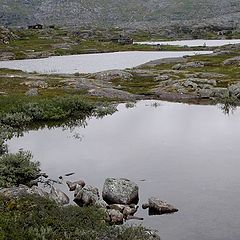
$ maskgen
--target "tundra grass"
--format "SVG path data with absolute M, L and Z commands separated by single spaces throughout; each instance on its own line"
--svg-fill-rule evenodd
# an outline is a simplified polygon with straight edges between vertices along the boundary
M 14 55 L 14 59 L 37 58 L 44 56 L 63 55 L 70 55 L 79 54 L 107 52 L 130 51 L 179 51 L 206 50 L 206 48 L 195 47 L 191 48 L 189 47 L 169 46 L 171 45 L 157 46 L 130 44 L 123 45 L 116 43 L 111 42 L 109 38 L 103 41 L 101 40 L 102 36 L 98 36 L 98 33 L 92 38 L 84 39 L 74 36 L 70 30 L 60 29 L 27 30 L 21 29 L 23 30 L 14 30 L 18 38 L 12 40 L 7 44 L 0 43 L 0 53 L 4 54 L 4 52 L 12 53 Z M 135 41 L 140 40 L 140 38 L 136 38 Z M 100 35 L 105 35 L 102 31 Z M 135 36 L 133 33 L 133 39 Z

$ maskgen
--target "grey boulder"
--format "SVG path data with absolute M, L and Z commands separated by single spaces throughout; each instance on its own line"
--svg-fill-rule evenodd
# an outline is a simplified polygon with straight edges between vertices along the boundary
M 139 200 L 139 192 L 138 194 L 139 189 L 136 183 L 133 182 L 127 179 L 123 179 L 107 178 L 105 181 L 102 194 L 103 199 L 109 204 L 123 204 L 128 205 L 133 204 L 137 204 Z
M 78 187 L 75 192 L 75 197 L 73 201 L 79 206 L 81 207 L 85 206 L 94 205 L 100 200 L 99 193 L 98 189 L 95 187 L 88 185 L 86 185 L 83 189 L 79 184 Z
M 181 64 L 179 63 L 177 64 L 172 67 L 173 70 L 183 70 L 189 68 L 203 68 L 204 66 L 204 62 L 186 62 L 188 63 Z
M 70 201 L 68 196 L 65 193 L 58 189 L 53 186 L 52 186 L 49 196 L 50 199 L 52 199 L 59 204 L 64 205 L 69 204 Z
M 143 204 L 142 208 L 145 209 L 149 208 L 149 215 L 159 215 L 164 214 L 177 212 L 178 210 L 177 208 L 172 205 L 167 203 L 168 202 L 161 201 L 160 199 L 153 197 L 152 197 L 148 199 L 148 204 Z
M 98 72 L 92 75 L 95 77 L 95 78 L 101 80 L 106 81 L 110 81 L 114 79 L 118 79 L 127 80 L 131 79 L 133 76 L 132 74 L 126 71 L 122 70 L 108 70 L 106 71 Z
M 25 94 L 27 96 L 38 96 L 39 92 L 38 94 L 38 89 L 36 88 L 32 88 L 28 90 Z
M 120 211 L 122 214 L 123 212 L 124 219 L 128 219 L 129 216 L 133 216 L 137 211 L 138 210 L 138 206 L 133 205 L 135 204 L 130 205 L 116 204 L 111 204 L 113 205 L 109 205 L 109 206 L 110 209 L 114 209 Z
M 229 89 L 227 88 L 215 87 L 217 88 L 213 88 L 212 91 L 212 96 L 216 98 L 222 98 L 229 97 Z
M 231 85 L 229 88 L 229 92 L 231 96 L 236 96 L 234 97 L 240 98 L 240 83 L 236 83 L 238 84 Z
M 17 187 L 4 188 L 0 190 L 0 194 L 7 198 L 18 198 L 33 194 L 35 194 L 41 197 L 48 197 L 48 193 L 42 190 L 41 188 L 34 186 L 31 188 L 27 187 L 29 186 L 22 185 L 20 185 Z
M 69 191 L 75 191 L 78 185 L 82 187 L 82 189 L 85 185 L 85 182 L 83 180 L 79 180 L 79 181 L 72 182 L 68 181 L 66 183 L 69 188 Z
M 52 187 L 50 193 L 49 193 L 45 191 L 41 188 L 36 186 L 34 186 L 30 188 L 27 186 L 23 185 L 19 185 L 18 187 L 5 188 L 0 190 L 0 194 L 7 198 L 11 199 L 12 198 L 18 198 L 23 197 L 29 195 L 37 195 L 41 197 L 47 198 L 53 200 L 57 203 L 63 205 L 67 204 L 69 203 L 69 199 L 67 195 L 65 193 L 58 189 L 54 187 Z
M 112 209 L 108 209 L 106 212 L 107 216 L 106 217 L 106 221 L 113 224 L 123 224 L 124 217 L 122 213 L 118 210 Z

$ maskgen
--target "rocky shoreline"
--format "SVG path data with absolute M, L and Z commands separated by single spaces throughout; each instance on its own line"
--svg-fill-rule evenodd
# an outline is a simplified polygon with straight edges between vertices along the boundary
M 69 191 L 74 193 L 74 197 L 73 202 L 80 207 L 86 207 L 93 206 L 99 208 L 105 212 L 105 219 L 106 223 L 119 225 L 124 223 L 124 221 L 135 219 L 136 220 L 143 220 L 143 218 L 135 215 L 137 213 L 139 206 L 137 205 L 139 201 L 139 188 L 137 184 L 127 179 L 122 178 L 118 179 L 114 178 L 107 178 L 104 184 L 101 196 L 97 187 L 86 185 L 83 180 L 72 182 L 66 181 L 66 185 L 69 187 Z M 52 184 L 49 191 L 45 188 L 38 185 L 38 180 L 37 180 L 33 186 L 20 185 L 17 187 L 4 188 L 0 189 L 0 194 L 5 198 L 11 199 L 14 198 L 20 198 L 29 195 L 35 195 L 52 200 L 61 205 L 68 205 L 70 202 L 69 195 L 60 190 L 53 185 Z M 178 209 L 172 205 L 165 202 L 155 197 L 150 197 L 147 203 L 142 205 L 142 209 L 148 209 L 149 216 L 154 215 L 159 215 L 173 213 L 178 211 Z M 42 182 L 42 177 L 39 181 Z
M 238 76 L 240 61 L 240 44 L 221 47 L 215 50 L 212 54 L 178 58 L 163 59 L 152 61 L 132 69 L 122 70 L 112 70 L 89 74 L 85 74 L 77 73 L 73 74 L 51 75 L 44 75 L 33 73 L 24 73 L 20 71 L 2 70 L 1 78 L 11 81 L 18 79 L 17 83 L 26 96 L 40 96 L 44 93 L 60 91 L 64 94 L 68 94 L 68 91 L 98 99 L 122 101 L 133 101 L 145 99 L 153 99 L 206 104 L 220 102 L 230 98 L 236 102 L 240 99 L 240 82 Z M 12 89 L 5 89 L 1 86 L 0 91 L 0 96 L 7 96 L 12 93 Z

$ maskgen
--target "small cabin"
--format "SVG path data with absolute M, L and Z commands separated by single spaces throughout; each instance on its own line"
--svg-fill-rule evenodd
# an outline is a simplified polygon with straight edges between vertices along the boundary
M 28 29 L 43 29 L 43 25 L 41 24 L 36 24 L 34 25 L 30 25 L 29 24 Z
M 128 36 L 118 35 L 120 36 L 116 36 L 111 39 L 112 42 L 121 44 L 125 45 L 123 44 L 133 44 L 133 39 Z

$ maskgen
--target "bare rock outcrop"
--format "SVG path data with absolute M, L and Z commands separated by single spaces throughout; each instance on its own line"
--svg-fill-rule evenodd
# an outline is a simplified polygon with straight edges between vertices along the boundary
M 132 74 L 126 71 L 122 70 L 106 70 L 108 71 L 104 71 L 93 74 L 93 75 L 96 79 L 106 81 L 110 81 L 116 79 L 126 80 L 130 80 L 133 76 Z
M 23 197 L 29 195 L 37 195 L 41 197 L 48 198 L 53 200 L 57 203 L 63 205 L 65 205 L 69 203 L 69 199 L 67 195 L 65 193 L 58 189 L 52 186 L 50 193 L 37 186 L 29 187 L 24 185 L 20 185 L 16 187 L 4 188 L 0 190 L 0 195 L 2 195 L 7 198 L 11 199 L 12 198 L 18 198 Z

